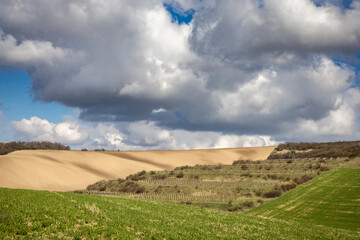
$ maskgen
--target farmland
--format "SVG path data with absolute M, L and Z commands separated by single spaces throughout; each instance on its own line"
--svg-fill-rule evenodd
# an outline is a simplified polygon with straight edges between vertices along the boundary
M 106 239 L 110 238 L 119 239 L 230 239 L 359 239 L 358 233 L 351 231 L 338 229 L 322 226 L 315 227 L 310 224 L 251 216 L 247 216 L 237 213 L 217 211 L 163 203 L 158 203 L 126 199 L 61 192 L 6 189 L 0 188 L 0 239 L 7 239 L 23 238 L 31 239 L 37 238 L 48 239 L 80 239 L 85 238 Z
M 12 152 L 5 155 L 0 155 L 0 187 L 40 190 L 45 190 L 68 191 L 82 189 L 86 188 L 88 185 L 104 179 L 112 179 L 123 178 L 130 174 L 144 170 L 148 171 L 157 170 L 170 170 L 183 165 L 193 166 L 197 164 L 206 164 L 210 165 L 223 164 L 230 164 L 234 161 L 241 159 L 249 159 L 254 160 L 261 159 L 266 160 L 275 147 L 250 147 L 248 148 L 216 149 L 184 150 L 142 151 L 78 151 L 56 150 L 25 150 Z M 32 147 L 32 144 L 24 144 L 27 146 Z
M 70 192 L 42 191 L 0 188 L 0 239 L 82 239 L 86 238 L 99 239 L 249 239 L 359 239 L 360 226 L 358 221 L 360 217 L 360 159 L 354 144 L 342 148 L 335 144 L 307 145 L 302 143 L 280 146 L 273 151 L 268 160 L 235 160 L 231 164 L 227 163 L 186 165 L 164 170 L 144 170 L 132 173 L 123 178 L 95 182 L 86 188 Z M 126 157 L 128 153 L 107 152 L 98 154 Z M 329 156 L 328 149 L 335 149 Z
M 248 211 L 248 215 L 268 217 L 286 220 L 294 220 L 298 222 L 304 222 L 322 225 L 337 228 L 347 229 L 360 232 L 360 180 L 360 168 L 355 169 L 349 168 L 341 168 L 322 175 L 313 181 L 285 194 L 281 197 L 255 209 Z
M 246 211 L 250 208 L 258 206 L 328 171 L 349 164 L 357 160 L 346 158 L 315 158 L 293 159 L 274 159 L 263 161 L 236 161 L 231 165 L 218 165 L 212 166 L 208 165 L 186 166 L 176 168 L 171 171 L 142 171 L 136 174 L 130 175 L 125 179 L 112 180 L 108 181 L 101 181 L 89 186 L 86 191 L 77 191 L 80 192 L 93 194 L 110 195 L 125 198 L 190 205 L 206 208 L 210 208 L 229 211 Z

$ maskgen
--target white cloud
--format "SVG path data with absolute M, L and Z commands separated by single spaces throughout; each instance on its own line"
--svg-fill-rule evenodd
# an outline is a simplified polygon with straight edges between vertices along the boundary
M 220 137 L 214 146 L 216 148 L 230 148 L 242 146 L 243 147 L 265 146 L 274 146 L 278 144 L 278 142 L 274 141 L 268 136 L 250 136 L 242 135 L 244 136 L 229 135 L 225 135 Z
M 45 101 L 54 101 L 80 109 L 80 119 L 93 122 L 92 128 L 85 130 L 71 121 L 57 124 L 47 123 L 42 120 L 24 120 L 24 126 L 29 125 L 34 129 L 27 133 L 25 127 L 18 127 L 25 137 L 51 137 L 55 134 L 68 142 L 87 143 L 86 139 L 93 139 L 93 145 L 123 148 L 178 148 L 264 144 L 270 144 L 273 139 L 303 140 L 306 136 L 302 131 L 317 139 L 324 140 L 332 137 L 354 138 L 353 131 L 358 131 L 359 88 L 351 88 L 356 78 L 355 71 L 352 67 L 354 54 L 360 50 L 360 18 L 360 3 L 354 0 L 351 9 L 343 9 L 333 4 L 327 3 L 318 8 L 312 1 L 297 0 L 231 1 L 202 1 L 194 0 L 168 1 L 180 7 L 197 9 L 194 19 L 189 25 L 172 23 L 170 14 L 165 10 L 162 1 L 124 1 L 120 0 L 101 2 L 92 1 L 74 2 L 36 0 L 32 1 L 2 1 L 0 9 L 0 65 L 28 69 L 33 80 L 32 90 L 36 98 Z
M 15 137 L 20 140 L 28 140 L 45 141 L 60 142 L 67 145 L 75 145 L 80 144 L 87 140 L 88 136 L 87 130 L 85 126 L 80 126 L 77 122 L 73 121 L 64 122 L 56 124 L 52 123 L 45 119 L 41 119 L 35 116 L 28 119 L 23 119 L 19 121 L 12 121 L 11 123 L 16 133 Z
M 335 140 L 346 140 L 350 139 L 351 140 L 358 139 L 360 136 L 360 132 L 358 122 L 359 116 L 360 92 L 354 89 L 351 89 L 346 92 L 345 97 L 339 97 L 335 104 L 335 109 L 329 112 L 325 117 L 318 120 L 299 120 L 298 124 L 298 128 L 293 130 L 293 134 L 297 136 L 298 138 L 311 140 L 312 139 L 317 139 L 322 140 L 326 139 Z
M 19 121 L 13 121 L 12 125 L 15 132 L 15 137 L 20 140 L 28 140 L 60 142 L 66 145 L 71 145 L 74 149 L 85 148 L 91 149 L 102 148 L 112 150 L 116 149 L 125 150 L 187 149 L 216 148 L 263 146 L 275 145 L 278 143 L 272 140 L 270 136 L 223 135 L 215 132 L 195 132 L 180 130 L 169 130 L 156 126 L 154 122 L 141 121 L 129 123 L 125 125 L 117 125 L 113 123 L 101 123 L 90 126 L 85 126 L 71 119 L 67 121 L 55 124 L 45 119 L 41 119 L 37 117 L 33 117 Z
M 52 43 L 48 41 L 25 40 L 20 43 L 11 35 L 7 35 L 0 29 L 0 64 L 6 66 L 28 67 L 35 66 L 52 67 L 62 62 L 65 64 L 65 61 L 70 61 L 74 63 L 82 58 L 82 53 L 75 53 L 70 50 L 59 47 L 54 47 Z

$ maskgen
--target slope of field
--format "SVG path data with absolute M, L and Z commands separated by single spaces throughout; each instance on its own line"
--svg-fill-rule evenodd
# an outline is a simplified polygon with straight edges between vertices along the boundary
M 351 231 L 320 226 L 315 227 L 309 224 L 275 219 L 269 219 L 224 212 L 166 204 L 90 195 L 84 195 L 62 192 L 55 192 L 9 189 L 0 189 L 0 239 L 10 238 L 45 239 L 145 239 L 243 239 L 359 239 L 358 233 Z
M 274 159 L 263 161 L 250 161 L 244 160 L 236 161 L 231 165 L 209 165 L 205 166 L 199 165 L 188 167 L 183 166 L 170 171 L 154 171 L 146 172 L 144 171 L 128 176 L 126 180 L 122 179 L 105 181 L 103 180 L 88 186 L 87 190 L 82 193 L 95 194 L 120 195 L 128 198 L 163 202 L 179 204 L 195 205 L 202 207 L 233 211 L 244 211 L 268 201 L 269 199 L 277 196 L 319 176 L 324 172 L 347 165 L 357 163 L 355 159 L 342 158 L 336 159 L 315 159 L 292 159 L 291 161 L 282 159 Z
M 246 214 L 250 215 L 274 218 L 285 220 L 294 220 L 300 222 L 326 226 L 351 230 L 360 232 L 360 169 L 342 168 L 329 172 L 302 186 L 293 190 L 270 202 L 257 208 L 251 210 Z
M 266 159 L 275 147 L 255 147 L 253 148 L 215 149 L 207 150 L 190 150 L 168 151 L 148 151 L 114 152 L 66 151 L 44 150 L 29 150 L 13 152 L 7 155 L 0 156 L 0 187 L 17 188 L 41 190 L 48 190 L 67 191 L 86 188 L 88 185 L 103 179 L 112 179 L 123 178 L 130 174 L 138 172 L 142 170 L 169 170 L 179 166 L 187 165 L 206 164 L 231 164 L 234 160 L 245 159 L 255 160 L 258 159 Z

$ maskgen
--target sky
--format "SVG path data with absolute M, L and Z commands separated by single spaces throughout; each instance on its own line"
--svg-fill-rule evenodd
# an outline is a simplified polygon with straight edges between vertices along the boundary
M 0 0 L 0 141 L 47 141 L 60 142 L 74 149 L 87 149 L 103 148 L 111 150 L 143 150 L 242 147 L 275 145 L 282 142 L 360 140 L 360 0 L 245 0 L 241 1 L 217 0 L 82 1 Z

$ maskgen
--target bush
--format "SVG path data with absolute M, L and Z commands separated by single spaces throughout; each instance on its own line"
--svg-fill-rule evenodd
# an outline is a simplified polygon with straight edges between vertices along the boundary
M 183 178 L 184 177 L 184 173 L 183 172 L 179 172 L 176 176 L 178 178 Z
M 309 181 L 312 180 L 312 177 L 308 175 L 304 175 L 300 178 L 294 178 L 294 182 L 299 185 L 300 185 Z
M 94 191 L 104 191 L 119 192 L 134 193 L 139 194 L 137 193 L 142 193 L 146 191 L 145 187 L 138 184 L 130 181 L 126 181 L 122 179 L 117 179 L 119 180 L 112 180 L 106 181 L 104 180 L 96 183 L 87 187 L 87 190 Z
M 165 174 L 157 174 L 159 175 L 154 175 L 152 178 L 152 179 L 157 180 L 163 180 L 167 178 L 167 175 Z
M 132 174 L 126 177 L 126 181 L 127 180 L 137 181 L 146 179 L 146 171 L 144 170 L 135 174 Z
M 273 198 L 278 197 L 282 195 L 282 191 L 281 190 L 277 190 L 273 189 L 275 190 L 271 190 L 269 191 L 264 193 L 263 196 L 263 197 L 268 198 Z
M 136 194 L 143 193 L 147 190 L 146 189 L 144 186 L 139 186 L 135 188 L 135 192 Z
M 293 183 L 289 184 L 284 184 L 280 186 L 281 188 L 284 192 L 287 191 L 291 190 L 292 189 L 296 188 L 297 184 L 296 186 L 296 183 Z

